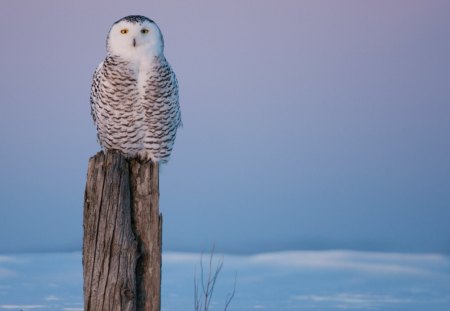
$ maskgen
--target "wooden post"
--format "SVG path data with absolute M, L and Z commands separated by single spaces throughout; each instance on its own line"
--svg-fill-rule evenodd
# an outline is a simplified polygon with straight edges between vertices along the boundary
M 84 206 L 83 268 L 84 274 L 84 311 L 114 310 L 127 311 L 160 311 L 162 232 L 162 217 L 159 211 L 159 169 L 157 163 L 127 160 L 119 152 L 99 152 L 89 160 Z

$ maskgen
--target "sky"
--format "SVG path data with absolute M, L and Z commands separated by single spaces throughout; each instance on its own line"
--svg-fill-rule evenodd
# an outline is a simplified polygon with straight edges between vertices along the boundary
M 145 15 L 156 21 L 164 34 L 166 55 L 179 79 L 183 127 L 179 132 L 171 161 L 161 169 L 160 208 L 164 216 L 164 249 L 176 251 L 205 251 L 215 245 L 219 252 L 240 253 L 311 249 L 347 249 L 381 251 L 450 253 L 450 39 L 450 1 L 356 1 L 195 0 L 177 1 L 31 1 L 17 0 L 3 5 L 0 14 L 1 39 L 0 62 L 0 253 L 77 250 L 81 249 L 83 200 L 88 159 L 100 150 L 90 113 L 89 94 L 93 71 L 105 56 L 106 35 L 113 22 L 129 14 Z

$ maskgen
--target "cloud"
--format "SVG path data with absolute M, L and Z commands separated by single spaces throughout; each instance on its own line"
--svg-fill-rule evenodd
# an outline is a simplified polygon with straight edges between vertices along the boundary
M 17 309 L 25 311 L 28 310 L 33 309 L 37 309 L 44 308 L 47 306 L 43 305 L 0 305 L 0 309 L 13 310 Z
M 16 261 L 15 258 L 8 256 L 6 256 L 0 255 L 0 263 L 10 262 L 14 262 Z
M 171 262 L 175 263 L 180 262 L 191 262 L 195 263 L 199 262 L 200 258 L 200 254 L 198 253 L 191 253 L 171 252 L 166 252 L 168 253 L 163 253 L 163 258 L 164 262 Z
M 450 267 L 450 259 L 444 255 L 434 254 L 414 254 L 365 252 L 336 250 L 334 251 L 290 251 L 258 254 L 249 256 L 237 256 L 227 255 L 227 264 L 245 265 L 249 264 L 253 265 L 257 264 L 281 267 L 286 267 L 292 269 L 331 269 L 362 272 L 376 274 L 380 273 L 385 274 L 420 275 L 428 275 L 439 272 L 441 268 Z M 198 263 L 201 255 L 197 253 L 190 253 L 168 252 L 163 255 L 163 261 L 167 263 L 189 262 L 194 263 Z M 224 254 L 215 254 L 215 257 L 220 258 Z M 208 253 L 203 256 L 209 256 Z
M 308 301 L 319 306 L 322 305 L 332 305 L 332 307 L 340 309 L 372 309 L 383 305 L 390 304 L 410 304 L 415 302 L 411 299 L 403 299 L 390 296 L 382 295 L 359 294 L 351 293 L 338 293 L 340 294 L 328 295 L 302 295 L 294 296 L 293 299 L 296 300 Z
M 250 256 L 249 260 L 254 263 L 265 264 L 274 264 L 286 266 L 292 268 L 321 268 L 336 269 L 355 270 L 369 273 L 424 274 L 428 274 L 433 273 L 435 266 L 440 265 L 450 266 L 450 262 L 448 258 L 442 255 L 428 254 L 399 254 L 346 251 L 291 251 L 289 252 L 268 253 Z
M 8 269 L 2 268 L 0 266 L 0 278 L 5 277 L 9 277 L 14 276 L 16 275 L 14 271 Z
M 45 300 L 48 301 L 59 301 L 60 299 L 54 295 L 50 295 L 46 297 Z

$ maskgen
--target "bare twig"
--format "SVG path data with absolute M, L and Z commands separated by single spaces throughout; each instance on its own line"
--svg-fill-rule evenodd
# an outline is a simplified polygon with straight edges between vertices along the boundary
M 210 307 L 211 302 L 215 287 L 218 277 L 223 267 L 224 261 L 223 256 L 218 260 L 216 265 L 214 265 L 214 258 L 215 248 L 214 246 L 210 253 L 206 277 L 205 274 L 205 269 L 203 261 L 203 254 L 201 255 L 200 260 L 200 280 L 197 279 L 197 271 L 195 271 L 194 280 L 194 303 L 195 311 L 208 311 Z M 234 298 L 236 287 L 237 276 L 235 275 L 234 285 L 232 292 L 228 294 L 225 300 L 225 304 L 224 311 L 226 311 L 232 300 Z M 200 297 L 199 288 L 200 284 L 202 291 L 202 297 Z
M 228 294 L 226 299 L 225 302 L 225 306 L 224 311 L 227 311 L 228 307 L 229 306 L 231 302 L 234 297 L 236 289 L 237 277 L 237 273 L 235 273 L 234 284 L 233 283 L 233 288 L 232 292 Z

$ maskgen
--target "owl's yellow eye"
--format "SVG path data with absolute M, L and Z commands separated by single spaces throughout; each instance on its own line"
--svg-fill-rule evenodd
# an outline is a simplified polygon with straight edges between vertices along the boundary
M 143 34 L 146 34 L 150 31 L 148 29 L 144 28 L 141 30 L 142 35 Z
M 121 34 L 127 34 L 128 33 L 128 29 L 124 28 L 126 29 L 122 29 L 121 32 L 120 30 Z

